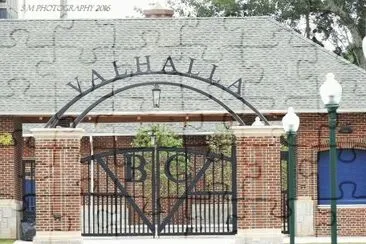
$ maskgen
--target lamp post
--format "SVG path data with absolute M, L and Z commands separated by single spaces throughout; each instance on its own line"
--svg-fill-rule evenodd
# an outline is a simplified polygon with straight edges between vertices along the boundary
M 296 161 L 295 156 L 294 149 L 296 142 L 296 133 L 299 127 L 299 117 L 294 113 L 294 109 L 289 106 L 287 114 L 283 117 L 282 122 L 284 130 L 287 134 L 288 142 L 288 169 L 289 175 L 288 179 L 289 179 L 288 185 L 289 189 L 289 197 L 288 195 L 290 206 L 291 211 L 289 227 L 290 239 L 290 244 L 295 244 L 295 211 L 296 189 Z
M 337 80 L 335 80 L 333 72 L 326 75 L 326 80 L 320 88 L 320 92 L 321 98 L 326 107 L 328 111 L 330 135 L 330 161 L 329 159 L 330 167 L 330 174 L 331 196 L 331 224 L 332 222 L 331 231 L 331 244 L 337 244 L 337 205 L 336 201 L 337 185 L 337 181 L 336 177 L 337 173 L 336 143 L 336 134 L 337 116 L 336 112 L 340 102 L 342 94 L 342 87 Z

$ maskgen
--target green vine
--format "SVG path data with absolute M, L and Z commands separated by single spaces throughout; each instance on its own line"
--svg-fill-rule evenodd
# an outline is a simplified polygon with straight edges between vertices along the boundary
M 5 146 L 7 146 L 14 145 L 14 141 L 12 135 L 9 133 L 0 133 L 0 145 Z

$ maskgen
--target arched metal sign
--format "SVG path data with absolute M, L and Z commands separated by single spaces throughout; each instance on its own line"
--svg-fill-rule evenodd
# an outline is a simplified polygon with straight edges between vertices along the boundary
M 217 66 L 213 64 L 209 77 L 207 78 L 199 76 L 199 73 L 192 73 L 195 59 L 189 57 L 190 61 L 187 72 L 183 72 L 176 69 L 173 59 L 169 55 L 160 70 L 156 71 L 151 70 L 150 60 L 150 56 L 145 56 L 146 62 L 141 64 L 140 57 L 135 57 L 136 61 L 136 71 L 128 73 L 127 71 L 120 73 L 120 68 L 116 61 L 112 63 L 116 75 L 111 79 L 106 79 L 96 71 L 92 69 L 92 77 L 90 85 L 87 89 L 83 90 L 78 79 L 76 77 L 76 85 L 69 81 L 68 86 L 69 86 L 80 93 L 76 96 L 65 105 L 53 116 L 51 118 L 46 125 L 46 128 L 55 128 L 60 120 L 71 106 L 87 95 L 100 88 L 111 83 L 133 77 L 148 75 L 165 75 L 180 76 L 194 79 L 203 82 L 221 89 L 248 107 L 267 125 L 269 125 L 269 123 L 265 117 L 251 104 L 247 100 L 241 96 L 242 78 L 238 79 L 229 86 L 225 86 L 219 83 L 219 80 L 215 80 L 214 76 Z M 177 86 L 197 92 L 214 101 L 227 110 L 240 125 L 244 125 L 244 121 L 234 111 L 230 106 L 219 99 L 206 92 L 201 89 L 183 84 L 179 84 L 172 82 L 153 82 L 137 83 L 120 88 L 105 95 L 93 103 L 80 114 L 74 121 L 72 126 L 76 127 L 88 113 L 99 104 L 111 97 L 121 92 L 137 87 L 157 84 L 173 86 Z M 237 91 L 233 91 L 234 88 Z

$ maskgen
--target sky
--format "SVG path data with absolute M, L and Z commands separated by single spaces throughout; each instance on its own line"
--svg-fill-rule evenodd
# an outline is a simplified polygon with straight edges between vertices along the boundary
M 19 0 L 19 19 L 56 19 L 60 17 L 60 12 L 58 6 L 60 5 L 60 1 L 67 1 L 67 6 L 70 10 L 67 14 L 67 19 L 77 19 L 98 18 L 103 19 L 114 18 L 143 17 L 138 12 L 134 11 L 134 7 L 145 9 L 148 8 L 150 3 L 159 2 L 162 6 L 167 2 L 163 0 Z

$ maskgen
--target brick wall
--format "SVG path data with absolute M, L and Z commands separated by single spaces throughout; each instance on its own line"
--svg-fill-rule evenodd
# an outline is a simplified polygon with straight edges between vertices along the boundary
M 0 145 L 0 177 L 1 181 L 0 188 L 0 199 L 12 199 L 21 200 L 21 186 L 20 182 L 21 176 L 21 164 L 22 142 L 21 136 L 22 134 L 21 128 L 21 124 L 16 118 L 10 117 L 0 117 L 0 135 L 11 135 L 13 139 L 13 145 Z
M 280 173 L 280 138 L 271 136 L 247 137 L 237 137 L 237 168 L 238 206 L 238 229 L 263 228 L 281 228 L 281 196 Z
M 298 196 L 311 196 L 315 203 L 314 213 L 315 235 L 322 236 L 330 235 L 330 218 L 329 214 L 330 208 L 317 208 L 318 196 L 318 181 L 317 183 L 318 172 L 317 155 L 319 151 L 324 151 L 329 149 L 329 134 L 328 119 L 326 114 L 302 114 L 300 117 L 300 125 L 297 143 L 298 143 Z M 338 114 L 337 139 L 337 147 L 340 149 L 345 148 L 366 149 L 366 129 L 365 125 L 366 119 L 366 114 L 358 113 L 360 114 Z M 348 236 L 366 236 L 366 207 L 343 207 L 338 209 L 337 213 L 338 215 L 339 235 Z M 352 134 L 342 134 L 338 132 L 340 126 L 348 124 L 351 125 L 353 130 Z
M 238 186 L 238 190 L 243 189 L 238 199 L 242 199 L 248 196 L 257 200 L 256 204 L 250 203 L 248 198 L 244 201 L 244 207 L 238 215 L 243 216 L 244 221 L 240 222 L 242 227 L 248 227 L 251 220 L 253 227 L 263 225 L 268 226 L 272 224 L 278 228 L 281 221 L 279 193 L 280 191 L 280 184 L 276 185 L 269 190 L 264 188 L 263 182 L 270 180 L 277 180 L 276 174 L 267 172 L 268 168 L 268 164 L 260 166 L 255 164 L 260 160 L 266 162 L 279 159 L 279 153 L 275 152 L 273 148 L 277 141 L 268 141 L 270 138 L 263 138 L 262 141 L 255 142 L 250 142 L 243 139 L 238 140 L 238 167 L 247 169 L 238 171 L 238 179 L 243 179 Z M 300 114 L 300 126 L 297 139 L 298 147 L 298 196 L 311 196 L 314 201 L 315 206 L 314 211 L 314 227 L 316 236 L 322 236 L 329 235 L 330 231 L 328 210 L 323 208 L 319 209 L 317 206 L 317 153 L 320 151 L 328 150 L 329 146 L 328 140 L 329 136 L 328 123 L 328 119 L 326 114 Z M 353 133 L 349 134 L 345 134 L 337 133 L 337 143 L 339 148 L 353 148 L 366 149 L 366 128 L 364 125 L 366 121 L 366 114 L 339 114 L 337 132 L 341 125 L 350 124 L 353 129 Z M 338 209 L 338 223 L 340 227 L 339 235 L 366 235 L 366 230 L 362 227 L 366 226 L 366 208 L 344 208 Z M 113 137 L 94 137 L 94 153 L 101 152 L 116 147 L 130 147 L 132 137 L 116 137 L 116 141 Z M 206 147 L 205 140 L 203 136 L 198 137 L 186 137 L 187 146 L 193 147 L 198 146 Z M 82 157 L 86 156 L 90 154 L 90 146 L 88 137 L 83 137 L 81 145 L 81 153 Z M 28 143 L 24 143 L 24 150 L 23 157 L 32 157 L 34 154 L 32 147 L 32 139 Z M 10 155 L 12 148 L 1 148 L 2 155 Z M 254 186 L 263 191 L 258 190 L 258 194 L 250 195 L 249 192 Z M 275 216 L 267 218 L 263 211 L 266 208 L 270 208 L 270 215 Z M 87 179 L 87 168 L 82 167 L 82 176 Z M 260 217 L 251 216 L 255 211 L 259 211 L 264 214 Z M 10 193 L 13 185 L 5 189 Z M 260 179 L 253 177 L 259 174 L 262 178 Z M 264 145 L 269 145 L 264 149 L 259 149 Z M 278 178 L 280 176 L 278 167 Z M 10 126 L 9 119 L 7 125 Z M 243 202 L 238 202 L 240 206 Z M 3 129 L 5 125 L 3 121 Z M 265 159 L 263 155 L 267 155 Z
M 337 212 L 338 232 L 338 236 L 366 236 L 366 222 L 365 218 L 366 214 L 366 207 L 356 208 L 338 208 Z M 325 209 L 323 208 L 318 208 L 316 211 L 316 234 L 320 236 L 329 236 L 331 231 L 330 214 L 330 208 Z
M 23 159 L 34 159 L 35 144 L 34 139 L 33 137 L 25 137 L 23 140 Z
M 36 161 L 36 178 L 37 212 L 37 231 L 80 231 L 80 188 L 79 184 L 80 180 L 80 165 L 79 161 L 80 155 L 80 139 L 37 139 L 35 143 L 36 147 L 35 153 Z

